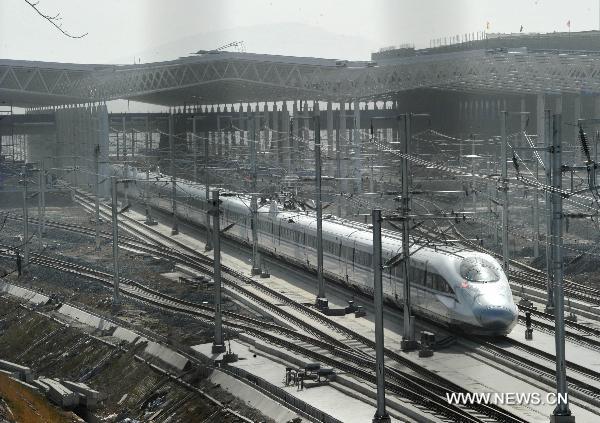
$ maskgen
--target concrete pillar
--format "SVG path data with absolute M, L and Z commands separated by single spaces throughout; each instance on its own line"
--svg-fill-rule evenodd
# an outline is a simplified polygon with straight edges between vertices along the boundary
M 87 177 L 91 192 L 94 192 L 95 188 L 95 183 L 96 179 L 95 174 L 95 146 L 96 146 L 98 137 L 96 131 L 96 119 L 94 111 L 95 107 L 91 105 L 86 108 L 87 124 L 87 135 L 89 156 L 88 157 L 92 160 L 86 160 L 88 172 L 87 173 L 88 177 Z
M 562 93 L 555 97 L 555 109 L 554 113 L 563 115 L 564 99 L 565 96 Z M 562 119 L 561 122 L 561 133 L 564 134 L 568 134 L 569 132 L 564 130 L 564 122 L 568 121 L 566 120 L 568 119 Z M 567 142 L 563 143 L 563 148 L 567 146 Z M 551 140 L 552 138 L 552 134 L 549 134 L 550 138 Z
M 252 117 L 252 110 L 250 104 L 248 104 L 250 103 L 246 104 L 246 108 L 244 118 L 244 133 L 245 145 L 247 146 L 249 142 L 250 137 L 249 128 L 251 128 L 250 120 Z
M 300 121 L 295 120 L 292 124 L 292 133 L 290 145 L 291 149 L 292 164 L 295 171 L 298 165 L 297 161 L 298 159 L 298 153 L 297 149 L 298 143 L 298 138 Z M 297 101 L 294 101 L 293 108 L 292 113 L 293 111 L 293 118 L 297 118 L 299 116 L 298 105 Z
M 309 146 L 311 137 L 310 134 L 310 121 L 307 119 L 310 117 L 310 113 L 307 100 L 306 102 L 305 100 L 302 111 L 302 117 L 305 118 L 301 120 L 302 128 L 302 134 L 301 136 L 304 142 L 304 145 Z M 300 149 L 303 153 L 302 158 L 303 161 L 307 159 L 306 152 L 307 154 L 307 149 Z
M 346 105 L 345 101 L 340 102 L 339 126 L 338 130 L 339 138 L 339 144 L 337 145 L 340 151 L 339 155 L 340 159 L 340 173 L 339 177 L 342 178 L 340 182 L 340 190 L 346 194 L 348 191 L 348 182 L 346 178 L 348 177 L 346 164 L 348 163 L 345 159 L 348 155 L 347 147 L 348 143 L 348 138 L 346 114 Z M 342 206 L 342 213 L 344 212 L 344 208 Z M 342 203 L 343 199 L 341 199 Z
M 320 120 L 320 109 L 319 104 L 316 100 L 313 104 L 313 107 L 312 116 L 318 116 Z M 317 132 L 315 132 L 312 137 L 313 141 L 313 146 L 315 141 L 314 140 L 321 139 L 320 137 L 320 133 L 318 138 L 316 133 Z M 307 121 L 307 127 L 311 127 L 309 125 L 315 123 L 312 121 Z M 313 131 L 314 133 L 314 128 Z
M 274 162 L 277 166 L 281 166 L 282 162 L 281 149 L 281 138 L 280 127 L 279 123 L 280 115 L 278 109 L 277 103 L 274 102 L 271 115 L 272 119 L 271 122 L 272 131 L 272 135 L 270 149 L 272 153 Z
M 600 117 L 600 95 L 596 95 L 598 96 L 594 96 L 594 100 L 593 115 L 592 117 Z M 598 140 L 595 134 L 593 135 L 594 143 L 592 149 L 592 158 L 597 164 L 598 160 L 598 151 L 599 147 L 598 144 Z
M 263 131 L 263 143 L 264 141 L 263 151 L 267 152 L 271 152 L 270 139 L 271 141 L 271 130 L 272 126 L 270 118 L 271 117 L 269 111 L 267 102 L 265 102 L 263 106 L 263 114 L 264 118 L 262 120 L 265 128 Z M 271 156 L 266 156 L 269 157 Z
M 263 124 L 264 122 L 260 115 L 260 107 L 258 103 L 256 103 L 253 114 L 254 121 L 254 125 L 256 137 L 254 141 L 256 150 L 254 150 L 258 153 L 263 151 L 262 145 L 262 141 Z M 257 158 L 258 161 L 258 155 Z
M 573 137 L 571 147 L 575 151 L 574 159 L 577 165 L 583 164 L 582 151 L 580 146 L 579 137 L 579 132 L 577 123 L 578 119 L 582 119 L 582 99 L 581 95 L 575 95 L 574 99 L 574 103 L 573 120 L 574 125 L 571 132 Z
M 538 145 L 543 143 L 544 137 L 544 111 L 546 107 L 545 104 L 545 97 L 544 93 L 538 93 L 536 99 L 537 103 L 536 108 L 536 119 L 537 137 L 537 141 Z
M 100 177 L 99 178 L 99 192 L 102 197 L 108 198 L 110 194 L 110 184 L 109 177 L 110 173 L 109 158 L 109 129 L 108 112 L 106 104 L 99 105 L 96 110 L 98 121 L 98 143 L 100 147 L 99 168 Z
M 282 106 L 281 117 L 281 148 L 283 152 L 283 157 L 284 165 L 288 173 L 291 171 L 291 160 L 290 137 L 290 129 L 289 125 L 290 121 L 290 116 L 287 107 L 287 102 L 284 101 Z
M 399 135 L 398 124 L 394 121 L 393 121 L 391 130 L 392 134 L 392 142 L 394 143 L 391 148 L 395 150 L 399 150 L 399 144 L 397 144 L 399 141 Z M 398 106 L 398 102 L 396 101 L 395 100 L 392 107 L 393 111 L 393 116 L 395 117 L 399 115 L 400 113 Z M 467 102 L 465 102 L 465 107 L 467 104 Z
M 326 116 L 327 146 L 327 154 L 330 158 L 333 153 L 333 112 L 332 105 L 331 101 L 328 101 L 327 104 Z
M 217 143 L 217 148 L 218 156 L 222 158 L 225 144 L 225 136 L 224 129 L 228 124 L 223 117 L 225 116 L 224 109 L 219 106 L 217 110 L 217 116 L 221 116 L 221 118 L 217 118 L 217 135 L 216 139 Z
M 236 145 L 236 138 L 235 134 L 237 130 L 236 128 L 239 127 L 238 120 L 238 116 L 234 104 L 232 104 L 226 108 L 226 112 L 229 117 L 224 124 L 227 127 L 226 132 L 228 131 L 231 133 L 228 137 L 229 153 L 227 154 L 234 154 L 233 149 L 234 151 L 234 145 Z
M 230 148 L 231 140 L 231 133 L 230 128 L 233 123 L 231 119 L 232 114 L 231 114 L 229 107 L 226 106 L 224 109 L 224 114 L 225 112 L 226 119 L 223 125 L 222 124 L 223 129 L 223 133 L 224 145 L 223 147 L 225 156 L 227 157 L 231 157 L 231 146 Z M 233 111 L 232 107 L 231 111 Z
M 360 110 L 360 104 L 358 100 L 355 100 L 354 104 L 353 141 L 353 148 L 354 152 L 353 157 L 353 167 L 352 171 L 354 179 L 354 188 L 353 192 L 358 194 L 362 192 L 362 178 L 361 171 L 362 173 L 361 154 L 361 150 L 362 138 L 360 133 L 361 129 Z
M 196 140 L 197 144 L 198 154 L 199 168 L 202 168 L 203 165 L 202 165 L 205 161 L 205 143 L 207 140 L 207 133 L 202 131 L 199 131 Z M 199 119 L 198 119 L 196 123 L 197 126 L 203 121 Z
M 329 100 L 327 103 L 326 117 L 327 145 L 327 155 L 328 159 L 327 166 L 327 175 L 335 175 L 334 168 L 333 154 L 334 136 L 334 131 L 333 108 L 332 104 Z
M 230 149 L 229 153 L 231 157 L 235 157 L 237 154 L 237 131 L 233 128 L 237 127 L 235 126 L 239 127 L 238 123 L 234 120 L 235 118 L 235 109 L 232 103 L 230 114 L 231 118 L 230 119 L 230 129 L 229 133 L 230 145 Z
M 88 160 L 86 160 L 87 178 L 87 182 L 90 190 L 94 193 L 95 187 L 95 168 L 94 151 L 96 143 L 97 138 L 94 133 L 94 120 L 93 111 L 94 107 L 92 105 L 88 105 L 85 111 L 87 124 L 86 125 L 86 130 L 87 148 L 89 153 Z
M 526 114 L 521 114 L 520 117 L 520 129 L 522 133 L 525 133 L 527 124 L 529 118 Z M 526 112 L 526 100 L 523 96 L 520 100 L 520 111 L 522 112 Z M 519 137 L 520 143 L 521 141 L 521 146 L 525 146 L 526 141 L 523 137 Z
M 240 128 L 238 132 L 239 142 L 239 146 L 241 146 L 245 144 L 245 125 L 246 125 L 243 105 L 244 104 L 240 103 L 238 112 L 239 118 L 238 127 Z M 241 154 L 241 150 L 240 150 L 238 155 Z

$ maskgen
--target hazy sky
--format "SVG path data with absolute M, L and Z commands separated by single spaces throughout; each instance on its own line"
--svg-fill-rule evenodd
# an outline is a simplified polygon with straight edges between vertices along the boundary
M 539 32 L 568 31 L 566 23 L 570 19 L 572 31 L 599 29 L 599 2 L 595 0 L 413 0 L 295 0 L 209 0 L 39 0 L 39 8 L 49 14 L 61 13 L 63 28 L 75 34 L 87 32 L 87 36 L 80 40 L 66 38 L 40 17 L 22 0 L 0 0 L 0 58 L 90 63 L 124 62 L 131 63 L 134 57 L 141 57 L 141 61 L 162 60 L 188 54 L 190 49 L 214 48 L 238 39 L 243 39 L 249 52 L 315 56 L 336 58 L 369 59 L 369 52 L 384 46 L 412 42 L 418 47 L 428 47 L 430 39 L 484 30 L 487 21 L 491 32 L 518 32 L 522 24 L 526 31 Z

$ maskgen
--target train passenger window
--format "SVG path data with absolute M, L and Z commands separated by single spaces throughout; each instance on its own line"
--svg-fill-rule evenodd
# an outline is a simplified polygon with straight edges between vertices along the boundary
M 422 269 L 414 268 L 414 277 L 412 280 L 412 281 L 417 283 L 420 285 L 424 285 L 425 279 L 425 273 Z
M 434 275 L 428 272 L 427 271 L 425 282 L 425 286 L 428 288 L 434 289 L 434 279 L 433 277 Z
M 443 286 L 445 282 L 439 275 L 435 274 L 432 275 L 433 283 L 433 289 L 437 291 L 443 291 Z

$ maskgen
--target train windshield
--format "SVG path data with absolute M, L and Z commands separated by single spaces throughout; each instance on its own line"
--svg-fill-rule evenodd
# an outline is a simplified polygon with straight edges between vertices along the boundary
M 463 260 L 460 266 L 460 273 L 462 277 L 471 282 L 494 282 L 500 280 L 500 274 L 497 266 L 492 262 L 480 257 L 470 257 Z

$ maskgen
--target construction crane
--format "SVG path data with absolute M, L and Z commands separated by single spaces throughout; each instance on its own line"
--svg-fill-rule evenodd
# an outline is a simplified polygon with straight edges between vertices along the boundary
M 192 54 L 202 55 L 205 54 L 217 54 L 221 51 L 227 48 L 233 47 L 237 47 L 237 51 L 240 52 L 245 52 L 245 46 L 244 41 L 234 41 L 229 43 L 212 50 L 200 50 Z

